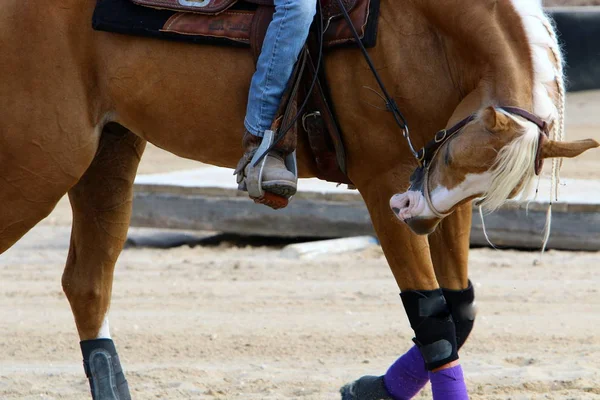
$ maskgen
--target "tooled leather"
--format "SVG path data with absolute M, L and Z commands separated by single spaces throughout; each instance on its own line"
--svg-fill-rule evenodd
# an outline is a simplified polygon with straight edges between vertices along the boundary
M 198 35 L 224 38 L 245 43 L 250 43 L 250 35 L 254 14 L 255 13 L 242 11 L 226 11 L 217 16 L 206 16 L 189 13 L 176 13 L 167 21 L 161 31 L 190 35 Z
M 338 0 L 322 0 L 322 12 L 325 19 L 333 18 L 342 15 L 342 12 L 338 3 Z M 359 0 L 342 0 L 342 4 L 343 3 L 346 10 L 351 11 Z
M 260 52 L 265 34 L 273 13 L 272 7 L 260 7 L 256 12 L 227 10 L 217 15 L 205 15 L 197 13 L 183 12 L 175 13 L 165 24 L 162 31 L 188 35 L 196 35 L 230 39 L 239 42 L 251 44 L 253 54 L 256 60 Z M 332 20 L 324 36 L 325 47 L 355 40 L 345 20 L 341 18 Z M 350 14 L 351 19 L 360 36 L 363 38 L 368 19 L 370 0 L 354 1 L 354 7 Z M 134 0 L 147 2 L 152 1 L 165 1 L 163 0 Z
M 320 116 L 316 118 L 308 117 L 305 121 L 306 132 L 309 144 L 317 165 L 318 172 L 317 177 L 324 180 L 341 183 L 353 184 L 346 174 L 345 159 L 345 152 L 342 137 L 332 112 L 326 100 L 325 93 L 320 81 L 317 82 L 311 94 L 309 106 L 314 109 L 320 111 Z M 314 65 L 314 60 L 310 59 L 308 71 L 309 82 L 313 78 L 315 71 L 310 66 Z M 311 53 L 315 50 L 311 48 Z M 313 46 L 312 42 L 309 47 Z
M 180 4 L 179 0 L 130 0 L 134 3 L 141 6 L 145 6 L 153 8 L 166 9 L 177 11 L 183 11 L 201 14 L 208 14 L 212 15 L 220 13 L 228 9 L 235 4 L 238 0 L 211 0 L 207 5 L 202 7 L 196 6 L 184 5 Z M 189 2 L 201 3 L 201 1 L 194 1 L 186 0 Z
M 321 5 L 324 19 L 328 20 L 327 19 L 341 16 L 342 14 L 340 7 L 337 0 L 322 0 Z M 274 0 L 243 0 L 246 2 L 261 5 L 270 6 L 274 6 Z M 352 10 L 355 6 L 360 0 L 341 0 L 348 11 Z
M 256 11 L 254 19 L 252 20 L 250 42 L 251 49 L 255 62 L 256 63 L 260 55 L 266 33 L 274 14 L 274 8 L 272 7 L 259 6 Z
M 332 20 L 331 21 L 329 27 L 325 32 L 324 39 L 326 46 L 330 46 L 347 42 L 354 41 L 354 36 L 351 31 L 349 26 L 344 18 L 337 18 Z M 358 33 L 361 40 L 364 36 L 368 21 L 371 0 L 361 0 L 353 2 L 351 11 L 349 13 L 352 23 Z
M 210 0 L 209 3 L 202 7 L 181 4 L 179 0 L 130 0 L 135 4 L 154 8 L 167 9 L 175 11 L 188 12 L 211 15 L 218 14 L 232 7 L 239 0 Z M 343 15 L 337 0 L 322 0 L 322 6 L 323 18 L 326 20 Z M 274 6 L 274 0 L 243 0 L 243 2 L 266 6 Z M 348 11 L 353 10 L 359 0 L 341 0 Z M 200 0 L 194 2 L 201 4 Z

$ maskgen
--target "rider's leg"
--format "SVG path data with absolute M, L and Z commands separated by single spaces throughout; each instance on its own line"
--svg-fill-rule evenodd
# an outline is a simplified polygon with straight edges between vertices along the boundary
M 267 31 L 262 50 L 257 62 L 257 68 L 251 82 L 246 117 L 244 122 L 246 130 L 244 134 L 243 145 L 246 153 L 244 158 L 248 159 L 260 144 L 265 130 L 270 129 L 279 107 L 280 102 L 293 70 L 294 65 L 305 42 L 316 11 L 316 0 L 275 0 L 275 13 Z M 295 150 L 295 144 L 296 138 L 288 134 L 269 155 L 264 169 L 262 181 L 263 189 L 285 197 L 291 196 L 296 190 L 296 177 L 286 169 L 283 157 Z

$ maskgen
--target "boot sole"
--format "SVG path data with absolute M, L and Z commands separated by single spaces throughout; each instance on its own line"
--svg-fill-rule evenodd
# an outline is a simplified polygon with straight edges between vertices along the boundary
M 271 181 L 267 182 L 262 182 L 262 189 L 264 190 L 282 197 L 289 198 L 297 192 L 297 188 L 296 184 L 286 181 Z

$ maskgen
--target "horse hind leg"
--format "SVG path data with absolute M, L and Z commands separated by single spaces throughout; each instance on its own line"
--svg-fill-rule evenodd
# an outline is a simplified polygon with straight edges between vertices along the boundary
M 91 165 L 81 179 L 69 192 L 73 215 L 73 225 L 69 253 L 62 279 L 63 289 L 71 306 L 80 338 L 85 370 L 94 400 L 129 400 L 130 395 L 108 327 L 107 312 L 110 304 L 114 267 L 125 242 L 132 208 L 133 182 L 146 142 L 122 127 L 113 125 L 112 128 L 105 128 L 101 137 L 98 151 Z

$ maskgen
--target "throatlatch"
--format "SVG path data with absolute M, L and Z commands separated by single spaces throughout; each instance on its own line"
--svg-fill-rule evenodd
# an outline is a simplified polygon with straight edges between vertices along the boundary
M 407 291 L 401 293 L 401 298 L 411 325 L 416 336 L 413 340 L 418 347 L 425 361 L 428 370 L 433 370 L 458 359 L 458 351 L 455 326 L 448 306 L 441 289 L 429 291 Z
M 81 341 L 80 344 L 83 356 L 83 362 L 86 375 L 89 381 L 92 397 L 95 400 L 131 400 L 128 384 L 123 372 L 115 346 L 111 339 L 98 339 L 94 340 Z

